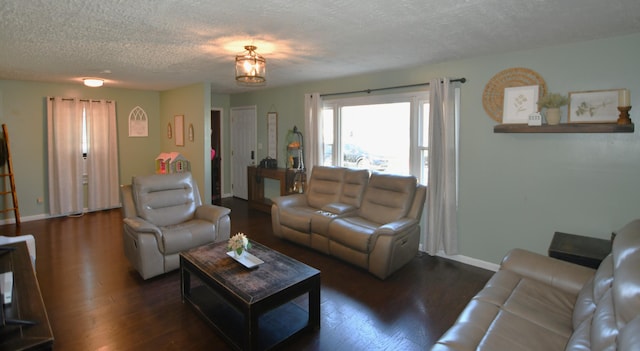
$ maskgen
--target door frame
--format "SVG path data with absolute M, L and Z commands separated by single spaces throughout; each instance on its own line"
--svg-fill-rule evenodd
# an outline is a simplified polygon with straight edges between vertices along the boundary
M 255 165 L 257 157 L 257 118 L 258 120 L 257 111 L 257 105 L 247 105 L 245 106 L 238 106 L 230 108 L 230 134 L 230 163 L 231 185 L 231 190 L 232 196 L 236 197 L 236 193 L 233 185 L 237 182 L 243 182 L 247 185 L 247 179 L 236 179 L 236 175 L 234 173 L 236 158 L 234 154 L 235 151 L 234 146 L 234 133 L 233 114 L 234 110 L 253 110 L 254 114 L 253 119 L 254 128 L 252 129 L 256 132 L 252 135 L 248 135 L 246 139 L 251 141 L 250 149 L 253 151 L 253 158 L 249 165 Z
M 218 107 L 212 107 L 209 118 L 211 121 L 211 113 L 215 111 L 220 113 L 220 120 L 218 128 L 219 128 L 220 146 L 220 150 L 216 150 L 217 157 L 220 157 L 220 193 L 221 199 L 225 197 L 224 189 L 225 181 L 224 171 L 226 170 L 224 165 L 225 161 L 223 157 L 225 149 L 224 146 L 224 108 Z M 210 178 L 206 181 L 210 181 L 213 174 L 213 168 L 210 172 Z M 212 134 L 214 126 L 210 125 Z M 212 187 L 212 196 L 214 191 L 213 186 Z M 208 143 L 211 144 L 211 138 Z M 211 202 L 211 199 L 208 200 Z

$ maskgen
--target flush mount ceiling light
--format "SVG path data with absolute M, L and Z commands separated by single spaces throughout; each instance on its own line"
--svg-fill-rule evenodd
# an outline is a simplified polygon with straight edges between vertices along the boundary
M 237 83 L 244 85 L 259 85 L 266 82 L 266 60 L 254 51 L 258 48 L 252 45 L 243 46 L 247 51 L 244 53 L 236 56 L 235 62 L 235 75 Z
M 84 80 L 83 78 L 84 85 L 88 87 L 99 87 L 103 86 L 105 80 L 93 78 L 85 78 Z

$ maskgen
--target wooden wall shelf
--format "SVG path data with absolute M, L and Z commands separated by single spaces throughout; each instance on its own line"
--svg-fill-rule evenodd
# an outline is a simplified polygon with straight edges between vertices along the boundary
M 539 126 L 531 126 L 524 124 L 502 124 L 494 126 L 494 133 L 634 133 L 634 124 L 620 125 L 613 123 L 591 123 L 579 124 L 576 123 L 572 124 L 545 125 Z

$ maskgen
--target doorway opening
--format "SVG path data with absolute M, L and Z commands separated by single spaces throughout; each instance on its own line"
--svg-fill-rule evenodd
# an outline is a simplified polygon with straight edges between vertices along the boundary
M 211 186 L 212 192 L 211 203 L 217 205 L 221 205 L 222 193 L 221 164 L 221 143 L 222 109 L 212 109 L 211 112 L 211 176 Z

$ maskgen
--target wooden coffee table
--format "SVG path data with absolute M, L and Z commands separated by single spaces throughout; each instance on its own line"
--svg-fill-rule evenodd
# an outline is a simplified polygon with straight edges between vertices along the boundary
M 320 271 L 253 241 L 250 253 L 265 262 L 254 268 L 247 268 L 226 254 L 226 242 L 214 243 L 189 250 L 180 254 L 181 291 L 183 302 L 189 302 L 235 349 L 253 350 L 271 348 L 301 331 L 320 328 Z M 303 295 L 307 295 L 308 309 L 302 307 Z

